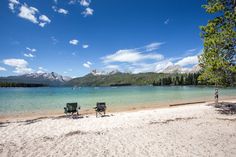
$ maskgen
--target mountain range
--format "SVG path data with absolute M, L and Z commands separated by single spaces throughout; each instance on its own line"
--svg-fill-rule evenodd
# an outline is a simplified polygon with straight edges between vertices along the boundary
M 16 76 L 0 77 L 0 82 L 9 82 L 20 83 L 37 84 L 43 84 L 51 86 L 58 86 L 63 85 L 67 82 L 71 80 L 72 78 L 65 76 L 60 75 L 54 72 L 50 72 L 52 73 L 32 73 Z
M 129 73 L 123 73 L 116 70 L 111 71 L 107 72 L 104 71 L 100 72 L 96 70 L 94 70 L 90 73 L 82 77 L 78 77 L 73 79 L 69 77 L 60 75 L 54 72 L 49 73 L 43 72 L 45 73 L 32 73 L 16 76 L 0 77 L 0 82 L 12 82 L 16 83 L 35 84 L 40 84 L 50 86 L 103 86 L 136 85 L 149 85 L 154 83 L 152 82 L 160 82 L 161 80 L 162 79 L 170 77 L 172 78 L 174 77 L 178 77 L 182 76 L 187 77 L 186 73 L 187 74 L 191 74 L 196 73 L 201 69 L 197 66 L 196 66 L 191 69 L 183 68 L 180 66 L 177 65 L 173 66 L 168 66 L 163 72 L 159 73 L 152 72 L 135 74 Z

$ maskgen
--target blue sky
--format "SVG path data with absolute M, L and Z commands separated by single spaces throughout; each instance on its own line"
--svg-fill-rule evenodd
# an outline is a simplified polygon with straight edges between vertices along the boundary
M 197 55 L 202 52 L 203 44 L 199 35 L 200 33 L 199 26 L 206 24 L 210 16 L 206 14 L 201 5 L 207 2 L 203 0 L 101 0 L 13 0 L 0 0 L 0 17 L 1 21 L 0 34 L 0 76 L 17 75 L 34 72 L 56 72 L 60 74 L 74 77 L 84 75 L 95 69 L 100 72 L 105 71 L 118 70 L 124 72 L 130 72 L 134 73 L 155 71 L 153 72 L 160 72 L 169 66 L 180 66 L 186 69 L 190 69 L 197 64 Z

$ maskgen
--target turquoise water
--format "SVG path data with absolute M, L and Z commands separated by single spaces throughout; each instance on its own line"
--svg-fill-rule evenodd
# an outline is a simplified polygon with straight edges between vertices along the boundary
M 103 101 L 107 103 L 109 107 L 125 107 L 130 106 L 134 107 L 138 105 L 159 104 L 169 104 L 179 102 L 188 102 L 208 100 L 213 100 L 214 88 L 204 87 L 175 86 L 161 87 L 143 86 L 141 87 L 119 87 L 115 88 L 111 87 L 85 87 L 73 89 L 68 87 L 64 88 L 54 87 L 32 88 L 0 88 L 0 114 L 34 112 L 46 110 L 46 111 L 61 110 L 63 111 L 63 108 L 67 102 L 78 102 L 82 109 L 90 109 L 95 106 L 96 102 Z M 236 88 L 228 88 L 224 89 L 219 89 L 220 98 L 236 98 Z

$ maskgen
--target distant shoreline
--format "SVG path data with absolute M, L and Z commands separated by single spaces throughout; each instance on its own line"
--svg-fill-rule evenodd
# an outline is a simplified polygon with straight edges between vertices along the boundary
M 108 87 L 106 88 L 111 87 L 111 88 L 114 87 L 151 87 L 149 86 L 156 87 L 204 87 L 215 88 L 215 86 L 213 85 L 181 85 L 152 85 L 154 84 L 146 85 L 139 85 L 131 84 L 127 83 L 129 84 L 112 84 L 108 86 L 92 86 L 94 85 L 88 86 L 76 86 L 75 89 L 78 88 L 91 88 Z M 0 84 L 0 89 L 3 88 L 46 88 L 74 88 L 74 86 L 70 85 L 71 86 L 65 85 L 58 85 L 52 86 L 54 85 L 40 84 L 24 84 L 24 82 L 22 86 L 21 85 L 22 83 L 17 83 L 17 85 L 13 86 L 1 86 Z M 236 88 L 236 86 L 229 86 L 227 87 L 219 86 L 216 88 Z

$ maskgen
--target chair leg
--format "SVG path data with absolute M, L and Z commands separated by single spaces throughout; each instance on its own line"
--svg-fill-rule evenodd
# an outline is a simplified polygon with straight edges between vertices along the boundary
M 71 118 L 75 117 L 74 116 L 73 112 L 72 111 Z
M 96 110 L 96 118 L 98 114 Z

